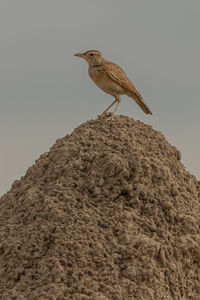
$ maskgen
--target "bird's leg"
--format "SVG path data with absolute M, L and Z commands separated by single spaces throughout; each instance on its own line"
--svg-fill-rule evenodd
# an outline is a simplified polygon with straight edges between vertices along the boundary
M 113 116 L 115 114 L 121 101 L 121 99 L 120 95 L 118 95 L 116 94 L 115 98 L 117 102 L 117 104 L 113 113 Z
M 100 116 L 101 119 L 106 113 L 117 101 L 116 97 L 115 100 L 111 103 L 112 104 L 108 106 L 105 110 Z
M 110 120 L 113 119 L 114 116 L 116 112 L 121 101 L 121 98 L 119 94 L 116 94 L 115 97 L 115 102 L 113 104 L 116 102 L 117 102 L 117 104 L 115 108 L 114 112 L 110 113 L 112 114 L 111 117 L 110 117 L 106 120 Z

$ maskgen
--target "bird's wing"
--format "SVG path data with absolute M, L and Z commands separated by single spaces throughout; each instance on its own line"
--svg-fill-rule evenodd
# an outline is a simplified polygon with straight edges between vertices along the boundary
M 110 62 L 108 62 L 103 65 L 104 67 L 104 71 L 107 75 L 110 78 L 114 81 L 118 83 L 119 85 L 123 87 L 126 92 L 127 95 L 135 100 L 136 102 L 146 114 L 152 114 L 151 110 L 149 108 L 145 103 L 142 96 L 137 90 L 136 88 L 133 84 L 129 79 L 126 74 L 123 70 L 122 68 L 115 64 Z
M 116 64 L 112 63 L 106 63 L 102 66 L 104 66 L 104 71 L 107 75 L 110 78 L 116 82 L 126 90 L 128 91 L 126 92 L 134 93 L 140 97 L 142 98 L 142 97 L 133 84 L 129 79 L 123 69 Z

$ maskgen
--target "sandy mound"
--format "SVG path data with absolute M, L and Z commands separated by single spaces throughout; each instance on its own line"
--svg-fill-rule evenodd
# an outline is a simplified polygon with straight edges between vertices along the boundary
M 119 116 L 113 121 L 108 122 L 101 120 L 89 121 L 75 129 L 72 134 L 58 140 L 49 152 L 43 154 L 19 181 L 14 182 L 11 190 L 0 199 L 0 293 L 3 299 L 28 299 L 121 300 L 154 300 L 187 299 L 198 300 L 200 293 L 200 206 L 199 195 L 200 185 L 193 176 L 188 173 L 180 161 L 180 152 L 168 143 L 160 132 L 154 131 L 152 127 L 126 117 Z

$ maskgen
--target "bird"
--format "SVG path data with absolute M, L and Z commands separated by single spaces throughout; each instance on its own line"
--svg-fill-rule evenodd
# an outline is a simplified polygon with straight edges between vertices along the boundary
M 126 74 L 121 67 L 114 63 L 103 58 L 101 51 L 95 50 L 89 50 L 82 53 L 77 53 L 73 56 L 79 57 L 85 60 L 88 64 L 88 72 L 89 76 L 97 86 L 101 89 L 106 93 L 114 97 L 114 101 L 106 108 L 100 116 L 100 118 L 105 117 L 110 108 L 116 103 L 116 108 L 115 106 L 114 112 L 110 113 L 111 115 L 108 119 L 112 119 L 117 111 L 118 108 L 121 101 L 121 95 L 126 95 L 134 100 L 140 107 L 145 114 L 152 114 L 151 110 L 146 104 L 143 99 L 141 94 L 137 90 L 133 83 L 129 79 Z

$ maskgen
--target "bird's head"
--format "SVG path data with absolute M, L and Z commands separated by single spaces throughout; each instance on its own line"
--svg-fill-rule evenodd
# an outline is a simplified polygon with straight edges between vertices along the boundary
M 88 51 L 87 51 L 83 53 L 78 53 L 73 56 L 75 56 L 80 57 L 84 59 L 85 59 L 89 66 L 101 65 L 102 61 L 102 53 L 100 51 L 96 50 L 90 50 Z

